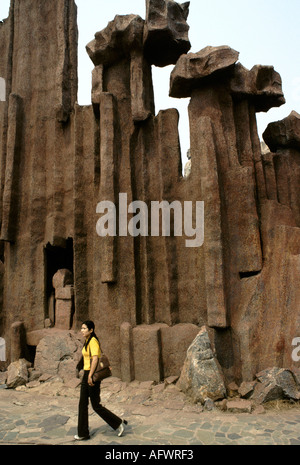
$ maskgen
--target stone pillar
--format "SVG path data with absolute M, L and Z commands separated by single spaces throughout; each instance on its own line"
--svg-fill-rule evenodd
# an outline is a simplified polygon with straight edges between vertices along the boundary
M 133 348 L 133 341 L 132 328 L 131 324 L 127 322 L 123 322 L 120 327 L 120 333 L 121 355 L 121 372 L 122 380 L 126 382 L 131 382 L 135 377 L 134 371 Z
M 11 343 L 10 348 L 10 361 L 11 363 L 20 359 L 21 358 L 29 359 L 28 354 L 26 339 L 26 332 L 25 328 L 24 323 L 20 321 L 15 321 L 11 326 L 11 330 L 10 339 Z
M 8 125 L 7 146 L 7 150 L 5 172 L 5 179 L 2 203 L 2 215 L 1 234 L 0 236 L 1 240 L 12 242 L 15 240 L 17 231 L 16 232 L 17 223 L 16 218 L 18 215 L 19 196 L 18 187 L 18 180 L 20 176 L 20 158 L 21 144 L 22 116 L 22 100 L 20 96 L 10 93 L 8 109 Z
M 149 63 L 144 57 L 143 48 L 144 20 L 140 17 L 136 15 L 127 15 L 121 16 L 117 15 L 113 21 L 109 22 L 106 28 L 102 31 L 96 32 L 94 40 L 87 44 L 86 48 L 89 55 L 95 66 L 92 75 L 92 102 L 95 114 L 99 114 L 100 98 L 102 92 L 107 92 L 107 75 L 106 71 L 113 65 L 120 62 L 129 56 L 131 100 L 131 109 L 133 121 L 137 123 L 146 120 L 152 114 L 154 114 L 154 101 L 152 84 L 151 67 Z M 112 92 L 114 96 L 116 92 Z
M 65 269 L 60 269 L 53 277 L 53 286 L 55 289 L 55 328 L 68 330 L 71 329 L 72 324 L 73 306 L 73 278 L 72 274 L 69 270 Z
M 116 195 L 117 189 L 115 184 L 117 159 L 117 145 L 115 131 L 116 126 L 115 117 L 116 112 L 113 94 L 101 92 L 100 97 L 100 138 L 101 142 L 100 155 L 100 164 L 101 168 L 100 181 L 100 198 L 113 203 L 114 207 L 116 204 Z M 117 270 L 116 237 L 108 235 L 102 238 L 101 244 L 102 266 L 101 281 L 104 283 L 114 283 L 117 279 Z
M 284 103 L 280 77 L 272 67 L 256 66 L 250 71 L 237 63 L 239 53 L 227 46 L 207 47 L 197 53 L 190 53 L 181 56 L 171 74 L 170 87 L 170 96 L 180 98 L 191 96 L 189 112 L 191 139 L 191 155 L 193 162 L 190 182 L 198 182 L 201 187 L 202 199 L 205 204 L 205 230 L 204 253 L 205 285 L 208 326 L 216 328 L 224 328 L 229 326 L 232 313 L 237 308 L 239 301 L 240 278 L 260 272 L 262 268 L 262 255 L 259 222 L 260 202 L 266 198 L 266 190 L 255 112 L 266 111 L 273 106 L 279 106 Z
M 140 325 L 134 328 L 133 329 L 133 348 L 135 371 L 135 379 L 142 381 L 152 380 L 158 382 L 163 379 L 162 353 L 161 342 L 161 328 L 168 326 L 164 324 L 155 324 L 151 325 Z

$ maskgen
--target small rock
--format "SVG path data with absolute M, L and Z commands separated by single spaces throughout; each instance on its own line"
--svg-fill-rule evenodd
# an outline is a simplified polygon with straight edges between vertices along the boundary
M 216 406 L 222 411 L 226 411 L 227 409 L 227 399 L 222 399 L 222 400 L 215 403 Z
M 240 397 L 248 398 L 252 393 L 256 384 L 256 382 L 255 381 L 249 382 L 243 381 L 245 382 L 242 382 L 238 389 L 238 393 L 242 396 Z
M 27 389 L 26 385 L 20 385 L 16 387 L 15 390 L 18 391 L 26 391 Z
M 30 368 L 28 369 L 29 381 L 35 381 L 39 379 L 42 375 L 42 373 L 38 371 L 33 368 Z
M 177 381 L 179 377 L 177 376 L 170 376 L 166 378 L 165 379 L 164 381 L 165 385 L 175 384 Z
M 154 381 L 144 381 L 140 383 L 139 388 L 140 389 L 152 389 L 150 388 L 154 385 Z
M 204 410 L 209 411 L 215 410 L 216 408 L 215 404 L 212 399 L 208 398 L 206 400 L 205 398 L 204 406 Z
M 165 385 L 165 388 L 166 392 L 170 393 L 174 393 L 176 394 L 180 393 L 180 395 L 184 397 L 184 395 L 181 391 L 176 384 L 168 384 L 170 385 Z
M 227 389 L 228 396 L 233 397 L 238 395 L 238 387 L 236 383 L 234 382 L 232 382 L 228 384 Z
M 262 414 L 266 413 L 264 407 L 262 405 L 258 405 L 253 409 L 252 414 L 256 415 L 261 414 Z
M 153 393 L 157 393 L 155 394 L 163 392 L 165 389 L 165 385 L 162 383 L 159 384 L 152 387 L 152 389 Z
M 53 375 L 46 373 L 45 373 L 41 375 L 39 379 L 40 382 L 45 382 L 52 378 L 53 376 Z
M 32 388 L 37 387 L 40 385 L 40 382 L 36 380 L 32 381 L 31 381 L 26 384 L 27 389 L 28 388 Z
M 227 401 L 227 411 L 233 413 L 251 413 L 252 408 L 252 404 L 250 401 L 242 399 L 238 400 L 235 400 Z

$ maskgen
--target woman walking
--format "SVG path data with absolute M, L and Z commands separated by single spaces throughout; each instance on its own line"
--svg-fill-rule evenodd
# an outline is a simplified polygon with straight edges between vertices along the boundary
M 83 365 L 84 373 L 81 385 L 78 418 L 78 435 L 73 436 L 77 440 L 82 440 L 89 439 L 88 412 L 88 400 L 90 399 L 94 411 L 117 432 L 118 436 L 122 436 L 127 421 L 120 418 L 104 407 L 100 403 L 100 381 L 94 383 L 92 377 L 97 365 L 98 359 L 101 355 L 100 344 L 98 338 L 95 333 L 95 326 L 93 322 L 89 320 L 82 323 L 81 332 L 85 339 L 85 342 L 82 350 L 83 360 Z

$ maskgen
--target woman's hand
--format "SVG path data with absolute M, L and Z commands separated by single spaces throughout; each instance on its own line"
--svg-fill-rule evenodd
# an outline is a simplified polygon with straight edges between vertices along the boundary
M 88 377 L 88 382 L 89 386 L 94 386 L 93 379 L 92 381 L 92 377 L 90 374 Z

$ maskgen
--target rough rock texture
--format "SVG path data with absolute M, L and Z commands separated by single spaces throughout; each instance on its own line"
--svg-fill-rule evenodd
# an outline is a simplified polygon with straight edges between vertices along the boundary
M 239 63 L 235 68 L 230 85 L 233 93 L 237 96 L 251 100 L 253 102 L 256 112 L 265 112 L 274 107 L 278 107 L 285 103 L 285 100 L 282 89 L 282 83 L 281 78 L 278 72 L 276 72 L 272 66 L 268 66 L 256 65 L 249 71 Z
M 104 30 L 96 33 L 94 40 L 89 43 L 86 47 L 88 53 L 95 66 L 93 74 L 92 101 L 97 114 L 100 106 L 104 112 L 105 101 L 112 99 L 112 95 L 102 95 L 102 100 L 100 95 L 106 91 L 105 70 L 116 63 L 126 59 L 126 65 L 130 66 L 129 84 L 131 89 L 131 103 L 132 117 L 134 121 L 142 121 L 148 118 L 154 111 L 153 91 L 152 86 L 151 69 L 150 65 L 144 57 L 143 46 L 144 20 L 136 15 L 131 15 L 121 16 L 117 15 L 108 25 Z M 113 115 L 111 115 L 110 120 L 106 120 L 106 124 L 110 125 L 113 120 Z M 106 153 L 106 162 L 111 164 L 111 160 Z M 109 104 L 113 107 L 113 101 Z
M 205 83 L 205 78 L 209 76 L 215 76 L 215 72 L 220 79 L 220 75 L 223 71 L 227 71 L 238 61 L 239 53 L 227 46 L 214 47 L 208 46 L 196 53 L 190 53 L 186 55 L 182 55 L 177 62 L 171 74 L 170 83 L 170 96 L 179 98 L 188 97 L 191 95 L 192 89 L 201 86 L 201 84 Z
M 76 365 L 81 357 L 82 343 L 76 335 L 71 332 L 52 332 L 48 329 L 48 334 L 40 340 L 36 348 L 36 354 L 34 363 L 34 367 L 38 372 L 53 375 L 58 375 L 63 379 L 75 378 L 76 374 Z
M 104 30 L 100 31 L 95 34 L 95 39 L 89 43 L 86 47 L 88 53 L 95 66 L 100 65 L 108 66 L 120 60 L 125 56 L 130 56 L 130 52 L 142 49 L 144 22 L 142 18 L 136 15 L 130 15 L 122 16 L 116 15 L 113 21 L 109 22 L 107 26 Z
M 23 322 L 17 321 L 12 324 L 11 329 L 11 362 L 19 361 L 17 360 L 22 359 L 28 359 L 28 351 L 26 346 L 27 342 L 25 326 L 24 326 Z
M 244 398 L 250 397 L 253 392 L 256 382 L 254 381 L 249 382 L 243 381 L 239 387 L 238 390 L 239 395 Z
M 204 278 L 205 282 L 208 325 L 215 328 L 215 345 L 219 360 L 228 379 L 251 381 L 255 372 L 268 366 L 276 365 L 294 367 L 290 346 L 294 334 L 299 331 L 298 292 L 295 284 L 299 277 L 299 230 L 297 226 L 297 207 L 291 208 L 292 203 L 283 202 L 273 195 L 282 183 L 286 190 L 289 184 L 283 167 L 281 177 L 275 176 L 269 158 L 262 156 L 257 131 L 255 113 L 284 103 L 280 77 L 272 67 L 257 66 L 249 71 L 235 62 L 237 56 L 233 50 L 219 48 L 208 48 L 200 53 L 209 64 L 212 57 L 211 73 L 200 65 L 198 76 L 196 65 L 193 69 L 193 55 L 189 54 L 180 58 L 172 73 L 170 83 L 170 95 L 181 97 L 192 96 L 189 107 L 191 140 L 191 158 L 192 170 L 187 181 L 200 180 L 201 196 L 205 203 L 205 239 L 203 247 Z M 292 192 L 299 192 L 299 184 L 296 180 L 291 186 Z M 218 67 L 214 65 L 214 57 L 219 54 L 220 61 Z M 175 85 L 179 78 L 182 86 Z M 272 333 L 272 337 L 262 337 Z M 282 282 L 290 283 L 283 287 Z M 180 65 L 185 60 L 185 66 Z
M 299 125 L 300 115 L 296 111 L 292 111 L 289 116 L 281 121 L 270 123 L 267 128 L 263 134 L 264 141 L 265 141 L 271 151 L 275 152 L 280 149 L 289 148 L 300 149 L 300 123 Z
M 212 349 L 208 333 L 206 328 L 202 327 L 200 331 L 188 349 L 187 356 L 182 369 L 181 375 L 178 381 L 177 386 L 190 397 L 192 401 L 196 403 L 199 402 L 204 403 L 207 397 L 213 400 L 223 399 L 226 395 L 226 390 L 220 368 Z
M 269 153 L 269 164 L 271 173 L 268 177 L 269 181 L 269 188 L 274 194 L 274 198 L 291 210 L 297 227 L 300 227 L 300 197 L 299 193 L 300 179 L 300 116 L 297 112 L 292 111 L 289 116 L 280 121 L 269 124 L 263 135 L 265 142 L 273 153 Z
M 0 256 L 3 293 L 0 315 L 0 334 L 6 339 L 8 361 L 12 361 L 20 340 L 12 342 L 12 324 L 21 321 L 27 333 L 27 345 L 32 359 L 39 340 L 38 331 L 52 331 L 54 339 L 47 342 L 47 351 L 55 340 L 55 294 L 52 278 L 58 270 L 68 269 L 74 280 L 73 310 L 62 308 L 64 315 L 71 315 L 70 328 L 76 332 L 86 318 L 93 319 L 104 350 L 108 355 L 115 375 L 127 380 L 179 376 L 187 349 L 202 325 L 209 327 L 217 357 L 227 382 L 253 381 L 255 374 L 269 367 L 297 369 L 297 362 L 292 359 L 292 340 L 299 335 L 299 272 L 300 244 L 298 116 L 294 113 L 266 137 L 272 152 L 262 154 L 256 126 L 256 113 L 284 103 L 280 77 L 273 67 L 258 65 L 247 71 L 238 61 L 238 53 L 227 46 L 207 47 L 194 54 L 189 53 L 187 17 L 188 3 L 181 5 L 171 0 L 146 1 L 146 20 L 134 14 L 115 17 L 104 30 L 97 33 L 86 48 L 95 65 L 92 78 L 91 106 L 77 106 L 77 35 L 75 0 L 12 0 L 9 18 L 0 24 L 0 76 L 6 80 L 6 100 L 0 102 L 0 199 L 1 239 Z M 99 201 L 112 201 L 118 212 L 122 205 L 128 206 L 134 200 L 142 200 L 149 208 L 151 201 L 205 202 L 205 239 L 202 247 L 186 247 L 186 235 L 176 236 L 172 227 L 170 236 L 127 235 L 127 218 L 118 218 L 118 236 L 99 237 L 95 228 L 101 214 L 96 211 Z M 170 95 L 189 98 L 191 168 L 189 176 L 184 179 L 182 171 L 177 109 L 167 109 L 155 114 L 151 70 L 151 64 L 163 65 L 177 61 L 170 81 Z M 65 305 L 73 292 L 64 288 L 56 296 Z M 140 357 L 148 352 L 153 363 L 147 365 Z M 41 345 L 35 356 L 42 364 Z M 68 320 L 63 322 L 68 341 Z M 59 353 L 53 355 L 57 369 Z
M 69 330 L 72 326 L 72 321 L 74 308 L 73 303 L 73 274 L 68 270 L 64 269 L 62 270 L 58 270 L 53 277 L 52 281 L 55 292 L 54 299 L 55 297 L 55 304 L 53 321 L 50 324 L 51 327 L 54 323 L 57 329 L 64 329 Z
M 261 403 L 282 398 L 286 398 L 294 400 L 300 400 L 300 388 L 294 375 L 290 370 L 274 367 L 273 368 L 264 370 L 257 374 L 256 377 L 259 382 L 256 385 L 253 393 L 251 397 L 254 400 Z
M 24 359 L 20 359 L 10 364 L 7 371 L 7 377 L 6 384 L 7 388 L 12 389 L 13 389 L 19 386 L 25 385 L 28 381 L 28 367 L 31 365 Z
M 227 401 L 226 406 L 226 410 L 230 413 L 251 413 L 252 407 L 252 405 L 250 401 L 245 400 L 241 399 L 243 400 L 233 400 Z
M 146 18 L 144 36 L 144 53 L 149 62 L 157 66 L 166 66 L 171 64 L 175 64 L 180 55 L 187 53 L 191 46 L 188 36 L 189 27 L 186 21 L 189 13 L 189 8 L 190 2 L 186 2 L 182 4 L 176 2 L 172 0 L 146 0 Z
M 0 332 L 10 341 L 9 330 L 14 322 L 23 321 L 27 331 L 44 327 L 44 321 L 48 314 L 48 301 L 51 295 L 51 279 L 58 268 L 67 268 L 66 247 L 68 237 L 73 239 L 73 149 L 71 141 L 74 133 L 70 118 L 77 96 L 77 40 L 76 7 L 72 0 L 65 0 L 52 2 L 29 0 L 12 0 L 9 18 L 0 24 L 0 41 L 1 47 L 0 74 L 6 81 L 7 100 L 0 103 L 0 149 L 1 171 L 0 193 L 1 199 L 1 236 L 5 260 L 4 299 L 3 303 L 4 323 Z M 8 356 L 10 360 L 10 343 L 8 343 Z

